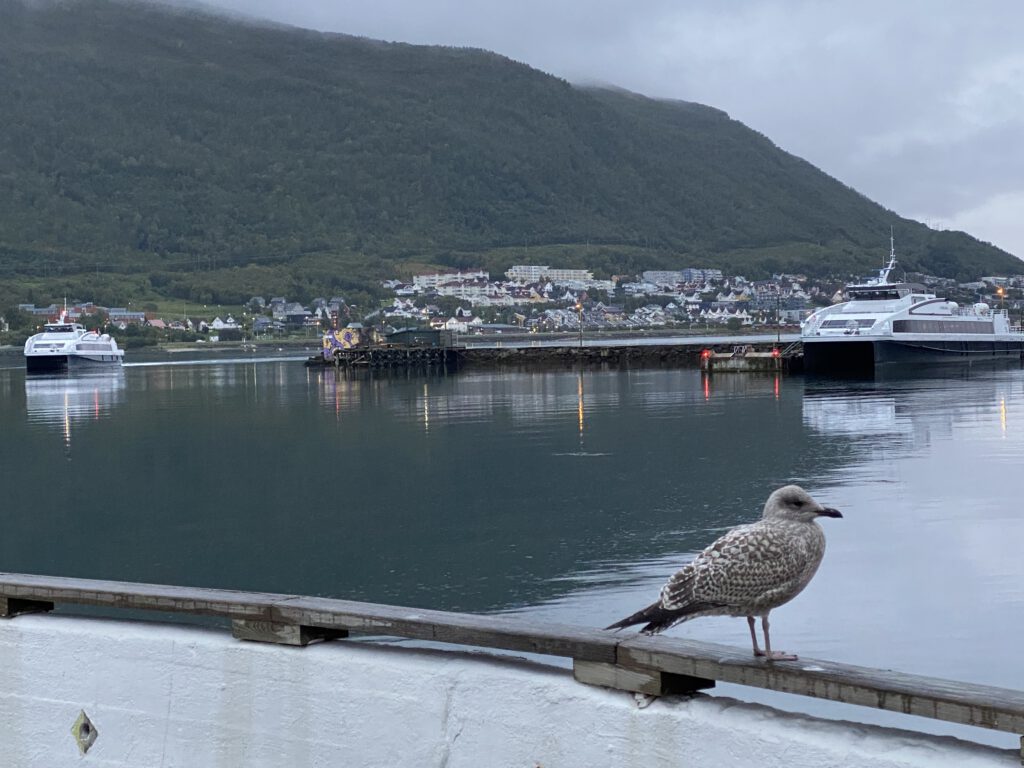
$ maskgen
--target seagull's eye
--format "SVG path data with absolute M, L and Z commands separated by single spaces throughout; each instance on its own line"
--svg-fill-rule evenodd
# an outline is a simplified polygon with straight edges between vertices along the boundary
M 799 508 L 800 507 L 804 506 L 805 502 L 802 500 L 794 500 L 794 505 Z

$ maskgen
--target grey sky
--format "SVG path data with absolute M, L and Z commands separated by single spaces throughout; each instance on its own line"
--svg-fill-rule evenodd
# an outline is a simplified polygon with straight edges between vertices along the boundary
M 488 0 L 206 0 L 213 5 L 298 26 L 405 42 L 479 47 L 492 50 L 574 82 L 606 82 L 651 96 L 695 101 L 717 107 L 888 208 L 937 228 L 963 229 L 1024 259 L 1024 10 L 1021 0 L 836 0 L 827 3 L 802 0 Z M 888 232 L 879 233 L 879 252 L 886 251 Z

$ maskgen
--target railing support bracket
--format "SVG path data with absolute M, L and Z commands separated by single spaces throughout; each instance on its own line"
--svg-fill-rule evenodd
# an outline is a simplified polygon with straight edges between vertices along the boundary
M 640 667 L 628 667 L 616 664 L 573 659 L 573 673 L 576 680 L 582 683 L 656 696 L 678 694 L 691 694 L 700 690 L 715 687 L 715 681 L 686 675 L 659 671 L 655 669 Z
M 233 619 L 232 624 L 232 633 L 235 638 L 243 640 L 297 646 L 305 646 L 309 643 L 347 637 L 348 631 L 305 626 L 296 624 L 288 624 L 264 621 Z
M 54 609 L 54 602 L 27 599 L 4 597 L 0 597 L 0 618 L 11 618 L 20 614 L 48 612 Z

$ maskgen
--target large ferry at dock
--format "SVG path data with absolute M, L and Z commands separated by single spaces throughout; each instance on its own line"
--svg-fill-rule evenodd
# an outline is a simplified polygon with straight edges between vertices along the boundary
M 893 282 L 891 276 L 897 262 L 891 237 L 889 261 L 874 278 L 845 287 L 846 301 L 815 311 L 801 326 L 805 371 L 820 373 L 860 371 L 870 372 L 881 366 L 901 364 L 968 363 L 982 360 L 1005 359 L 1020 360 L 1024 354 L 1024 336 L 1019 327 L 1012 327 L 1006 310 L 993 308 L 982 301 L 963 308 L 956 302 L 936 296 L 917 283 Z
M 85 367 L 122 365 L 124 353 L 110 335 L 88 330 L 80 324 L 67 321 L 66 313 L 62 312 L 58 322 L 44 324 L 41 332 L 30 337 L 25 343 L 24 352 L 27 373 L 50 373 Z

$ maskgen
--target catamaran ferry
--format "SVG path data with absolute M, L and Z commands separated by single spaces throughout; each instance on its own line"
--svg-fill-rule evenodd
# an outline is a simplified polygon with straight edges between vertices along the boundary
M 123 361 L 124 351 L 119 348 L 115 340 L 109 335 L 87 330 L 80 324 L 67 321 L 66 315 L 63 311 L 58 322 L 45 324 L 41 332 L 30 337 L 25 343 L 24 350 L 27 372 L 58 372 L 80 367 L 118 365 Z
M 801 325 L 805 371 L 822 373 L 858 371 L 871 372 L 877 367 L 895 364 L 967 363 L 994 359 L 1021 359 L 1024 354 L 1024 336 L 1019 327 L 1011 327 L 1007 312 L 980 302 L 967 307 L 937 296 L 918 284 L 892 282 L 889 278 L 897 263 L 891 238 L 889 261 L 876 277 L 845 288 L 847 301 L 817 310 Z

